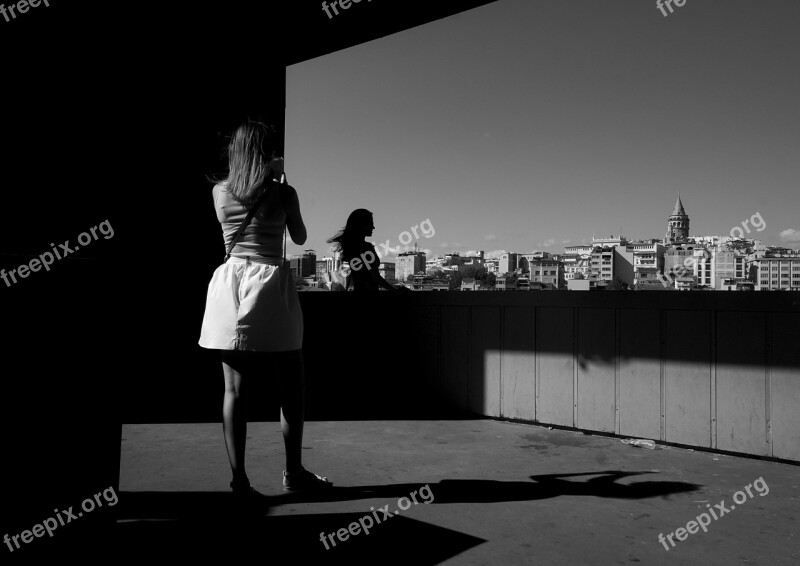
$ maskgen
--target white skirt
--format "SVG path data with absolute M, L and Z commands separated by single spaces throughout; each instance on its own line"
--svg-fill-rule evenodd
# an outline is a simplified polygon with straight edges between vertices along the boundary
M 209 284 L 204 317 L 199 342 L 200 347 L 211 349 L 273 352 L 297 350 L 302 349 L 303 329 L 303 317 L 289 263 L 280 259 L 246 259 L 231 257 L 227 262 L 216 269 Z

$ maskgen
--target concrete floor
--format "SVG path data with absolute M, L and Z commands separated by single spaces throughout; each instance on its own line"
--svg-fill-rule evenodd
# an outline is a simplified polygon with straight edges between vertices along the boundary
M 258 563 L 439 564 L 765 564 L 800 564 L 800 466 L 666 447 L 651 450 L 628 446 L 615 439 L 528 425 L 487 420 L 424 421 L 307 422 L 303 462 L 308 469 L 328 476 L 336 487 L 324 496 L 288 494 L 282 491 L 283 447 L 278 423 L 249 423 L 247 466 L 252 484 L 268 498 L 268 506 L 259 516 L 243 518 L 236 514 L 228 493 L 229 471 L 220 424 L 126 425 L 123 430 L 117 542 L 129 557 L 145 559 L 156 554 L 177 559 L 246 558 Z M 710 504 L 718 515 L 705 532 L 701 530 L 666 550 L 659 540 L 707 511 Z M 374 523 L 367 536 L 363 531 L 325 547 L 319 537 L 343 529 L 369 515 Z M 416 489 L 418 504 L 400 512 L 398 502 Z M 739 489 L 747 501 L 737 506 L 732 497 Z M 389 521 L 379 509 L 388 505 L 393 515 Z M 731 510 L 719 518 L 718 503 Z M 751 489 L 752 499 L 743 489 L 761 478 Z

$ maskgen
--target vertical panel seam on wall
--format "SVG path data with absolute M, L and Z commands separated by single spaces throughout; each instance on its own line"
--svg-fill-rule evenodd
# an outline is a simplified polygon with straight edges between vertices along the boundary
M 660 389 L 660 440 L 666 441 L 666 398 L 667 394 L 666 387 L 665 331 L 666 323 L 666 311 L 663 309 L 659 309 L 659 351 Z
M 498 408 L 498 416 L 503 416 L 503 396 L 504 394 L 503 389 L 504 385 L 503 370 L 504 365 L 503 362 L 504 354 L 506 349 L 504 341 L 505 333 L 505 316 L 504 307 L 500 306 L 499 309 L 499 329 L 500 333 L 499 344 L 499 352 L 498 369 L 499 373 L 498 380 L 499 393 Z
M 579 353 L 579 308 L 573 306 L 572 310 L 573 316 L 573 382 L 573 427 L 579 428 L 578 409 L 579 398 L 578 391 L 578 381 L 579 365 L 578 361 Z
M 717 426 L 718 422 L 717 415 L 717 384 L 716 380 L 717 374 L 717 323 L 718 311 L 709 310 L 711 332 L 710 335 L 710 429 L 710 447 L 716 450 L 718 441 L 718 434 Z
M 467 309 L 469 319 L 467 323 L 466 344 L 466 377 L 465 381 L 466 389 L 466 400 L 467 410 L 473 413 L 471 392 L 472 388 L 472 367 L 475 363 L 472 359 L 473 341 L 472 343 L 473 331 L 472 326 L 474 322 L 473 312 L 475 308 L 475 305 L 470 305 Z
M 766 452 L 767 456 L 774 457 L 774 441 L 772 425 L 772 379 L 772 346 L 773 342 L 772 337 L 772 312 L 768 311 L 765 314 L 765 357 L 764 361 L 765 365 L 765 405 L 766 433 Z
M 539 355 L 538 354 L 538 339 L 539 335 L 538 322 L 539 318 L 538 307 L 533 307 L 533 316 L 532 327 L 534 334 L 534 341 L 533 345 L 534 349 L 534 374 L 533 378 L 534 390 L 534 405 L 533 416 L 534 422 L 538 422 L 538 396 L 539 392 L 538 375 L 539 375 L 538 366 Z
M 459 350 L 459 353 L 464 353 L 466 377 L 459 384 L 464 387 L 465 396 L 464 402 L 467 412 L 471 412 L 470 399 L 469 395 L 470 387 L 470 374 L 471 364 L 470 355 L 471 343 L 470 339 L 471 331 L 471 306 L 460 306 L 454 308 L 462 312 L 466 312 L 468 320 L 465 323 L 466 328 L 463 336 L 458 336 L 465 339 L 464 347 L 465 345 L 465 350 Z
M 614 366 L 614 379 L 615 393 L 614 398 L 615 408 L 615 434 L 621 434 L 620 395 L 620 347 L 621 337 L 620 318 L 621 316 L 620 309 L 614 308 L 615 329 Z
M 499 305 L 500 317 L 499 316 L 500 323 L 499 335 L 500 345 L 499 370 L 498 380 L 499 384 L 498 413 L 500 417 L 508 418 L 508 415 L 504 405 L 504 396 L 503 359 L 505 332 L 505 328 L 504 324 L 505 320 L 505 313 L 506 307 Z
M 441 370 L 438 374 L 439 391 L 443 402 L 450 404 L 452 402 L 447 392 L 446 379 L 441 361 L 441 357 L 443 349 L 442 344 L 445 335 L 443 326 L 444 324 L 445 315 L 444 311 L 446 307 L 437 304 L 436 309 L 439 313 L 439 317 L 438 321 L 439 331 L 438 337 L 439 345 L 437 349 L 439 360 L 439 369 Z
M 540 360 L 539 352 L 540 348 L 540 307 L 538 306 L 534 307 L 535 312 L 534 321 L 534 327 L 535 331 L 534 338 L 534 422 L 539 422 L 539 410 L 540 385 L 539 381 L 540 377 L 540 372 L 539 368 Z
M 506 333 L 506 329 L 505 325 L 506 317 L 505 309 L 503 307 L 499 307 L 500 311 L 500 359 L 498 363 L 498 372 L 501 374 L 497 376 L 497 385 L 500 389 L 499 393 L 500 397 L 498 402 L 497 411 L 499 415 L 503 415 L 503 354 L 506 350 L 504 340 Z
M 465 346 L 465 350 L 458 350 L 464 356 L 464 368 L 466 375 L 463 381 L 459 381 L 459 389 L 464 386 L 464 405 L 468 413 L 471 412 L 469 393 L 470 373 L 471 362 L 469 353 L 471 344 L 470 337 L 471 306 L 466 307 L 460 306 L 454 308 L 467 314 L 467 321 L 464 321 L 466 327 L 463 335 L 458 333 L 459 339 L 464 337 L 465 343 L 461 344 Z
M 433 309 L 434 313 L 434 338 L 436 341 L 434 352 L 435 357 L 433 366 L 436 373 L 442 398 L 446 398 L 445 389 L 444 378 L 441 361 L 442 357 L 442 341 L 443 337 L 442 322 L 443 318 L 442 313 L 442 306 L 440 305 Z
M 455 405 L 449 391 L 447 376 L 444 371 L 444 366 L 440 365 L 441 370 L 442 370 L 439 376 L 440 389 L 443 399 L 445 399 L 447 403 Z M 441 355 L 444 350 L 441 344 L 443 341 L 445 336 L 444 321 L 446 318 L 446 309 L 448 308 L 440 304 L 437 309 L 440 314 L 439 321 L 440 333 L 439 337 L 440 341 L 439 354 L 441 363 Z

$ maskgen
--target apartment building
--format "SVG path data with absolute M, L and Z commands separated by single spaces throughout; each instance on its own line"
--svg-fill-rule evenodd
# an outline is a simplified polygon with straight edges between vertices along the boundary
M 495 289 L 499 291 L 511 291 L 517 289 L 517 276 L 512 274 L 505 274 L 496 276 Z
M 652 282 L 657 280 L 657 273 L 664 270 L 664 246 L 659 242 L 636 242 L 628 244 L 628 250 L 633 253 L 633 284 L 645 283 Z
M 530 283 L 539 283 L 550 286 L 556 289 L 564 288 L 565 284 L 564 273 L 564 268 L 562 262 L 546 259 L 530 261 L 530 270 L 529 279 Z
M 518 253 L 504 253 L 499 259 L 498 269 L 498 273 L 502 274 L 509 273 L 514 273 L 518 266 Z
M 564 277 L 565 281 L 573 280 L 579 274 L 585 278 L 588 278 L 591 274 L 591 263 L 589 258 L 583 258 L 579 256 L 571 255 L 564 255 L 562 261 L 564 268 Z
M 302 254 L 294 257 L 290 259 L 290 267 L 293 276 L 296 281 L 309 277 L 312 277 L 316 275 L 318 270 L 317 267 L 316 252 L 313 250 L 304 250 Z
M 395 281 L 396 277 L 395 263 L 391 262 L 380 262 L 378 268 L 380 276 L 390 282 Z
M 800 291 L 800 256 L 782 256 L 764 257 L 753 259 L 750 263 L 751 274 L 754 276 L 755 290 L 785 290 Z
M 713 287 L 718 290 L 736 290 L 736 282 L 743 282 L 748 281 L 747 259 L 746 255 L 735 250 L 722 249 L 718 248 L 713 251 L 712 277 Z
M 409 275 L 413 275 L 426 272 L 426 254 L 423 252 L 417 252 L 409 251 L 397 255 L 395 265 L 395 272 L 397 280 L 405 282 Z
M 709 253 L 706 249 L 695 249 L 693 256 L 693 270 L 694 276 L 697 286 L 701 286 L 711 288 L 715 288 L 714 274 L 716 261 L 713 253 Z
M 612 247 L 595 247 L 591 254 L 590 265 L 590 274 L 600 280 L 609 281 L 613 280 L 614 270 L 614 263 L 615 249 Z

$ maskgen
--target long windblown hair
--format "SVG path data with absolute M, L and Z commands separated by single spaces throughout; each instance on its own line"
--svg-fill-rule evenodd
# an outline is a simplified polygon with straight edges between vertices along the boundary
M 336 235 L 326 241 L 334 244 L 333 251 L 337 252 L 341 252 L 343 261 L 349 261 L 360 253 L 359 246 L 364 240 L 364 227 L 370 225 L 373 220 L 373 213 L 365 209 L 355 209 L 348 217 L 345 227 L 339 231 Z
M 230 139 L 227 151 L 229 166 L 227 178 L 214 181 L 224 184 L 235 199 L 248 209 L 252 206 L 261 194 L 260 190 L 269 179 L 271 172 L 271 164 L 277 152 L 277 135 L 274 127 L 256 121 L 248 120 L 238 127 Z

